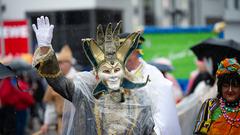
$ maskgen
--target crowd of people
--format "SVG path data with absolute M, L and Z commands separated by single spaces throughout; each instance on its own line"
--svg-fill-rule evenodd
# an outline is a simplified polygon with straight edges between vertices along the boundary
M 10 56 L 0 59 L 2 64 L 15 68 L 17 72 L 17 77 L 0 78 L 0 135 L 11 135 L 15 134 L 20 135 L 30 134 L 37 135 L 57 135 L 61 134 L 68 135 L 89 134 L 93 135 L 98 134 L 132 134 L 143 135 L 147 134 L 168 135 L 175 135 L 208 134 L 210 135 L 223 134 L 237 135 L 240 131 L 240 68 L 239 61 L 234 58 L 223 58 L 215 74 L 211 74 L 206 64 L 208 64 L 205 59 L 196 61 L 197 69 L 190 74 L 189 81 L 185 94 L 174 76 L 169 72 L 173 70 L 173 65 L 169 59 L 163 58 L 155 59 L 148 63 L 143 60 L 142 55 L 142 44 L 145 40 L 140 31 L 120 34 L 121 21 L 114 30 L 110 23 L 104 31 L 101 25 L 98 26 L 96 39 L 83 39 L 83 48 L 86 55 L 93 67 L 93 71 L 78 71 L 74 68 L 73 57 L 70 47 L 68 45 L 64 45 L 60 52 L 55 53 L 52 47 L 51 42 L 53 35 L 54 26 L 50 24 L 48 17 L 41 17 L 37 18 L 37 25 L 32 25 L 38 42 L 38 46 L 33 56 L 29 55 L 14 57 Z

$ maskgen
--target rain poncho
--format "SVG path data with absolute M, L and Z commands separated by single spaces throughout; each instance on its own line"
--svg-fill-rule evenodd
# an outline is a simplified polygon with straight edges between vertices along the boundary
M 164 79 L 162 75 L 158 70 L 151 66 L 143 62 L 141 71 L 143 74 L 138 79 L 142 77 L 142 81 L 148 75 L 150 75 L 150 82 L 144 87 L 139 89 L 129 90 L 125 90 L 125 102 L 121 103 L 117 103 L 113 101 L 109 95 L 105 95 L 96 100 L 92 95 L 92 91 L 97 83 L 94 74 L 91 72 L 80 72 L 74 80 L 75 89 L 72 100 L 73 105 L 65 105 L 63 121 L 65 126 L 63 126 L 63 134 L 68 134 L 70 135 L 79 134 L 134 134 L 138 135 L 145 134 L 152 134 L 154 131 L 158 134 L 171 135 L 175 135 L 180 134 L 180 130 L 176 113 L 176 110 L 171 88 L 171 84 L 168 80 Z

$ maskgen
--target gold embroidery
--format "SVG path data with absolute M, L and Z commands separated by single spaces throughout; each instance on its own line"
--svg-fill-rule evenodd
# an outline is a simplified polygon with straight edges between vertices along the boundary
M 55 78 L 61 75 L 61 71 L 58 65 L 58 63 L 56 57 L 52 48 L 50 48 L 46 54 L 42 55 L 40 51 L 40 48 L 37 48 L 34 54 L 33 61 L 32 65 L 36 68 L 37 68 L 37 71 L 40 76 L 50 78 Z

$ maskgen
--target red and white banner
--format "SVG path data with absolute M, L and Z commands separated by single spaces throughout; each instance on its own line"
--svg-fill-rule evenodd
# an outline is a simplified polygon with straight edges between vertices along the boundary
M 3 48 L 0 41 L 1 48 L 0 46 L 0 53 L 2 53 L 2 49 L 4 49 L 5 55 L 12 54 L 12 55 L 16 55 L 24 53 L 28 53 L 29 51 L 28 41 L 29 35 L 28 29 L 27 20 L 19 20 L 17 21 L 4 21 L 3 24 L 3 28 L 4 29 L 0 28 L 0 34 L 1 32 L 0 38 L 4 37 L 4 46 Z

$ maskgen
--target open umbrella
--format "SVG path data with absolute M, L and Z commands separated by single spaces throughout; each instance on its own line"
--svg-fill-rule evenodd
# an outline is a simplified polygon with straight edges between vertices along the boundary
M 8 66 L 4 65 L 1 63 L 0 64 L 0 79 L 3 79 L 8 77 L 12 77 L 16 76 L 16 74 L 12 68 Z
M 18 88 L 23 91 L 27 91 L 31 89 L 26 90 L 22 90 L 19 86 L 18 81 L 18 75 L 23 72 L 25 71 L 29 71 L 33 70 L 31 66 L 32 65 L 27 64 L 27 63 L 20 59 L 15 59 L 17 60 L 13 60 L 9 65 L 5 65 L 1 63 L 0 64 L 0 79 L 3 79 L 9 77 L 14 77 L 16 79 Z
M 227 40 L 214 38 L 210 38 L 192 47 L 191 48 L 191 49 L 197 57 L 199 60 L 203 60 L 205 58 L 210 58 L 212 59 L 213 67 L 213 73 L 215 73 L 217 69 L 219 63 L 225 58 L 231 58 L 235 57 L 239 62 L 240 60 L 240 43 L 237 42 L 233 40 Z
M 25 71 L 29 71 L 33 70 L 32 66 L 26 62 L 21 59 L 16 59 L 12 60 L 12 62 L 7 66 L 11 67 L 15 72 L 16 70 L 17 75 L 19 73 L 21 73 Z
M 16 76 L 25 71 L 29 71 L 33 70 L 32 66 L 24 61 L 20 59 L 15 59 L 11 61 L 10 64 L 6 65 L 5 65 L 1 63 L 0 64 L 0 79 L 4 79 L 3 78 Z

